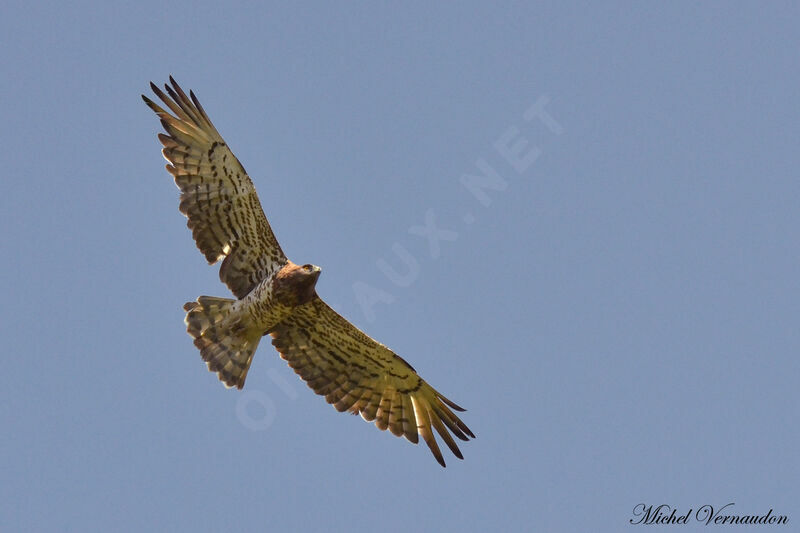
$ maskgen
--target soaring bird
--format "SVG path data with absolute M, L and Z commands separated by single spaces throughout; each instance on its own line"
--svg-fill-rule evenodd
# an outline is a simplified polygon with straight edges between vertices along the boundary
M 434 428 L 457 458 L 464 459 L 453 437 L 466 441 L 475 436 L 453 411 L 465 411 L 429 385 L 404 359 L 360 330 L 326 304 L 315 292 L 321 269 L 314 264 L 295 264 L 285 256 L 269 225 L 251 179 L 210 120 L 192 91 L 188 97 L 171 76 L 164 92 L 151 82 L 151 88 L 169 112 L 143 94 L 144 102 L 157 114 L 166 133 L 158 133 L 168 170 L 180 190 L 180 211 L 186 216 L 196 244 L 210 265 L 222 261 L 218 277 L 231 291 L 236 299 L 202 296 L 184 305 L 186 327 L 207 366 L 228 387 L 242 388 L 261 337 L 269 334 L 277 351 L 314 392 L 322 396 L 338 410 L 358 414 L 375 425 L 416 444 L 420 435 L 443 468 L 446 464 L 433 434 Z

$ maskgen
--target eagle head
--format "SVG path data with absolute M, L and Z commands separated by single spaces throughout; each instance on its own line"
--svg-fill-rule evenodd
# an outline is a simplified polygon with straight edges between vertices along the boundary
M 274 293 L 281 303 L 292 307 L 304 304 L 313 299 L 316 294 L 315 290 L 315 286 L 321 272 L 321 267 L 312 264 L 298 265 L 290 262 L 279 271 L 275 277 L 274 284 Z

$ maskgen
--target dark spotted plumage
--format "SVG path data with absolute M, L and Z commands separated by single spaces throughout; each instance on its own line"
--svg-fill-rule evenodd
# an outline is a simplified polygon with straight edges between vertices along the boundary
M 239 299 L 247 295 L 258 282 L 275 274 L 287 260 L 276 239 L 265 216 L 252 182 L 242 165 L 230 150 L 192 92 L 189 98 L 170 76 L 172 87 L 164 85 L 169 97 L 151 82 L 151 88 L 176 116 L 170 114 L 143 94 L 143 99 L 160 118 L 163 126 L 169 135 L 159 134 L 158 138 L 164 146 L 162 153 L 169 162 L 167 168 L 181 192 L 180 211 L 188 217 L 187 225 L 191 229 L 195 242 L 210 264 L 223 260 L 220 270 L 220 278 Z
M 151 83 L 153 91 L 173 113 L 167 111 L 143 95 L 144 101 L 159 117 L 167 135 L 159 134 L 168 168 L 181 192 L 180 211 L 186 216 L 196 244 L 211 265 L 222 259 L 219 275 L 237 299 L 203 296 L 185 305 L 187 330 L 208 366 L 226 386 L 242 389 L 254 354 L 263 335 L 270 334 L 274 346 L 295 372 L 339 411 L 349 411 L 416 444 L 421 436 L 441 466 L 446 464 L 434 436 L 434 429 L 458 458 L 463 458 L 453 436 L 465 441 L 475 436 L 453 411 L 464 411 L 425 382 L 410 364 L 348 322 L 321 300 L 315 291 L 320 267 L 294 264 L 283 253 L 269 225 L 249 176 L 217 131 L 193 93 L 186 94 L 170 76 L 170 85 L 165 85 L 166 94 Z
M 463 459 L 462 455 L 447 429 L 464 442 L 475 435 L 451 410 L 464 410 L 435 390 L 416 373 L 412 367 L 388 348 L 363 333 L 317 297 L 307 304 L 298 307 L 271 332 L 272 343 L 295 371 L 316 393 L 321 395 L 339 411 L 348 411 L 376 424 L 380 430 L 389 429 L 394 435 L 401 436 L 416 444 L 421 435 L 438 461 L 444 466 L 444 460 L 432 432 L 432 426 L 456 456 Z

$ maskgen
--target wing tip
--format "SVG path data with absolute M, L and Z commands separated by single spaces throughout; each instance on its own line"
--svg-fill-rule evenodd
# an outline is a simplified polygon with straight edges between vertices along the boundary
M 466 412 L 467 410 L 439 393 L 437 390 L 436 396 L 451 408 L 459 412 Z

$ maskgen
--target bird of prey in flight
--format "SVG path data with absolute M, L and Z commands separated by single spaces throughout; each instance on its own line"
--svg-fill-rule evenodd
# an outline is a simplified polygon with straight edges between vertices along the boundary
M 168 170 L 180 190 L 180 211 L 186 216 L 196 244 L 210 265 L 222 261 L 218 277 L 232 292 L 236 299 L 202 296 L 184 305 L 187 329 L 207 366 L 228 387 L 242 388 L 254 354 L 262 336 L 270 334 L 274 347 L 309 387 L 340 411 L 358 414 L 377 426 L 416 444 L 421 436 L 441 466 L 446 465 L 432 430 L 436 430 L 455 456 L 464 459 L 453 437 L 466 441 L 475 436 L 453 411 L 465 411 L 430 386 L 404 359 L 351 324 L 318 297 L 315 288 L 322 269 L 312 264 L 295 264 L 285 256 L 269 225 L 250 177 L 214 126 L 191 90 L 188 97 L 172 77 L 165 86 L 166 93 L 151 82 L 151 88 L 167 109 L 142 94 L 145 103 L 157 114 L 166 133 L 158 135 Z

